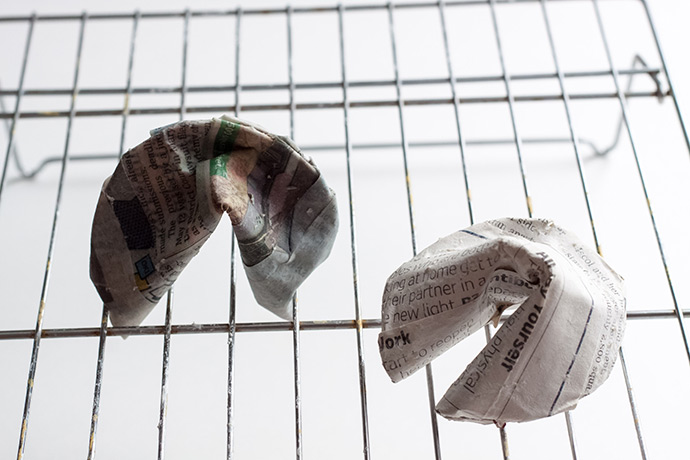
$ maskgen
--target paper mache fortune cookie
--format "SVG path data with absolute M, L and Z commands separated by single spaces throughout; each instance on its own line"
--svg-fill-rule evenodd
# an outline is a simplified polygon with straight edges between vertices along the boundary
M 291 298 L 300 284 L 329 255 L 337 231 L 338 221 L 335 196 L 312 161 L 306 158 L 289 139 L 272 134 L 251 123 L 225 116 L 218 119 L 179 122 L 152 131 L 150 138 L 124 154 L 114 173 L 104 183 L 93 221 L 91 244 L 91 278 L 110 315 L 112 324 L 118 326 L 138 326 L 167 291 L 214 230 L 223 214 L 227 213 L 231 220 L 248 280 L 258 303 L 282 318 L 291 319 Z
M 498 424 L 530 421 L 573 409 L 581 398 L 596 390 L 608 377 L 614 365 L 624 332 L 626 313 L 623 281 L 597 253 L 587 247 L 573 234 L 546 220 L 504 218 L 478 224 L 440 239 L 396 270 L 386 283 L 382 301 L 382 331 L 378 338 L 383 366 L 394 383 L 406 378 L 491 321 L 497 324 L 502 312 L 509 310 L 511 314 L 437 404 L 436 411 L 448 419 Z

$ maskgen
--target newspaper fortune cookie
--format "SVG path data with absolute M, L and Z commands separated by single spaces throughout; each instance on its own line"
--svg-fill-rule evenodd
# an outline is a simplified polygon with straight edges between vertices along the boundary
M 623 281 L 600 256 L 580 242 L 575 235 L 546 220 L 505 218 L 478 224 L 440 239 L 396 270 L 386 282 L 382 302 L 382 331 L 378 338 L 383 366 L 394 383 L 402 380 L 423 367 L 506 310 L 511 309 L 511 314 L 437 404 L 436 411 L 447 419 L 489 423 L 523 422 L 549 416 L 574 408 L 579 400 L 592 392 L 606 380 L 614 366 L 623 335 L 626 315 Z
M 104 183 L 93 221 L 91 244 L 91 279 L 110 314 L 111 322 L 118 327 L 139 325 L 167 291 L 215 229 L 224 212 L 230 217 L 250 286 L 258 303 L 284 319 L 291 319 L 290 301 L 296 289 L 329 254 L 337 231 L 338 222 L 335 196 L 312 161 L 304 157 L 290 139 L 274 135 L 255 125 L 223 115 L 220 119 L 178 122 L 152 131 L 149 139 L 124 154 L 114 173 Z

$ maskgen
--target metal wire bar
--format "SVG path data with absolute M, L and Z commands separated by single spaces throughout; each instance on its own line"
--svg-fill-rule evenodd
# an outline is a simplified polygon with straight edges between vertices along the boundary
M 569 410 L 566 412 L 567 416 L 565 418 L 571 452 L 573 460 L 577 460 L 577 448 L 574 433 L 572 422 L 572 417 Z
M 234 446 L 234 434 L 233 417 L 234 413 L 233 401 L 234 365 L 235 367 L 234 353 L 235 341 L 237 328 L 236 325 L 236 287 L 235 246 L 234 236 L 234 232 L 231 236 L 230 265 L 230 287 L 229 310 L 228 325 L 223 325 L 223 332 L 228 332 L 228 373 L 227 396 L 226 459 L 229 460 L 232 458 Z M 240 16 L 238 14 L 238 26 Z
M 417 254 L 413 207 L 412 204 L 412 198 L 411 183 L 407 155 L 408 145 L 405 126 L 403 109 L 404 107 L 404 101 L 398 63 L 398 53 L 396 41 L 395 27 L 393 11 L 393 2 L 388 2 L 388 16 L 389 32 L 392 50 L 393 66 L 395 81 L 397 109 L 400 131 L 402 157 L 404 170 L 407 199 L 407 205 L 410 229 L 411 243 L 413 255 Z
M 178 106 L 172 107 L 151 107 L 130 109 L 130 115 L 146 115 L 179 114 L 180 110 Z M 237 110 L 236 105 L 209 105 L 187 107 L 187 113 L 232 112 Z M 350 101 L 350 108 L 393 107 L 397 107 L 397 100 Z M 444 105 L 453 103 L 452 98 L 428 98 L 426 99 L 408 99 L 404 101 L 404 106 Z M 508 98 L 503 96 L 489 96 L 487 97 L 472 97 L 460 98 L 458 102 L 464 104 L 501 103 L 509 102 Z M 300 103 L 295 105 L 295 109 L 299 110 L 322 109 L 343 109 L 343 102 L 321 102 L 317 103 Z M 248 112 L 289 110 L 289 105 L 281 103 L 273 104 L 255 104 L 242 106 L 242 110 Z M 114 116 L 123 116 L 123 109 L 101 109 L 99 110 L 82 110 L 75 113 L 75 117 Z M 20 118 L 46 118 L 65 117 L 69 116 L 69 111 L 32 111 L 30 112 L 20 112 Z M 561 101 L 562 95 L 528 95 L 526 96 L 513 96 L 513 102 L 544 101 Z M 617 98 L 616 93 L 583 93 L 570 95 L 572 100 L 598 99 Z M 657 97 L 657 92 L 632 92 L 624 94 L 626 98 L 634 98 Z M 10 114 L 0 114 L 0 119 L 10 119 Z
M 641 187 L 646 201 L 651 223 L 653 228 L 660 256 L 665 272 L 671 296 L 677 313 L 677 317 L 680 331 L 689 363 L 690 363 L 690 347 L 684 325 L 683 318 L 675 293 L 659 232 L 653 212 L 651 203 L 641 167 L 637 148 L 634 140 L 630 121 L 625 100 L 624 94 L 621 90 L 618 75 L 610 50 L 599 7 L 597 0 L 592 0 L 596 18 L 614 83 L 629 140 L 640 182 Z
M 343 113 L 345 144 L 346 165 L 349 206 L 351 257 L 353 285 L 353 294 L 356 331 L 361 414 L 362 420 L 363 455 L 365 460 L 370 459 L 368 410 L 366 386 L 365 362 L 363 346 L 363 327 L 359 295 L 358 278 L 357 249 L 355 231 L 355 217 L 352 179 L 351 156 L 352 147 L 349 129 L 349 112 L 350 104 L 348 90 L 349 85 L 347 75 L 345 52 L 345 38 L 343 17 L 345 8 L 341 2 L 338 6 L 339 45 L 343 98 Z
M 176 335 L 227 333 L 231 330 L 228 323 L 207 323 L 195 324 L 186 324 L 172 325 L 171 334 Z M 300 326 L 300 331 L 315 331 L 355 329 L 359 328 L 357 320 L 322 320 L 318 321 L 301 321 Z M 292 322 L 279 321 L 277 322 L 261 322 L 239 323 L 233 326 L 235 331 L 241 333 L 291 331 L 293 327 Z M 68 338 L 98 337 L 101 329 L 93 327 L 91 328 L 68 328 L 46 329 L 42 330 L 41 339 Z M 106 332 L 107 336 L 142 336 L 161 335 L 165 333 L 165 326 L 156 326 L 118 327 L 109 327 Z M 676 312 L 672 309 L 665 310 L 645 310 L 627 311 L 627 320 L 651 320 L 676 319 Z M 0 340 L 11 340 L 30 339 L 34 337 L 35 330 L 9 330 L 0 332 Z M 375 318 L 360 320 L 362 329 L 376 329 L 381 327 L 381 319 Z M 690 318 L 690 309 L 683 310 L 684 317 Z M 502 315 L 501 323 L 508 319 L 510 315 Z
M 522 155 L 522 141 L 518 131 L 514 109 L 516 99 L 512 93 L 510 82 L 511 78 L 505 65 L 505 61 L 503 49 L 496 15 L 495 0 L 490 0 L 489 4 L 492 20 L 492 24 L 498 52 L 499 60 L 501 67 L 509 110 L 515 145 L 524 193 L 529 217 L 532 217 L 533 212 L 531 198 L 528 190 Z
M 585 201 L 594 242 L 597 252 L 601 255 L 601 247 L 598 239 L 585 178 L 581 160 L 578 138 L 572 118 L 569 101 L 569 94 L 566 86 L 564 77 L 561 69 L 549 19 L 544 0 L 541 0 L 540 4 L 552 57 L 557 74 L 560 88 L 563 98 L 563 102 L 567 120 L 568 127 L 578 169 L 579 176 Z M 578 456 L 571 412 L 567 410 L 564 415 L 573 460 L 577 460 Z
M 293 13 L 322 13 L 335 12 L 339 11 L 339 6 L 309 6 L 293 8 Z M 193 17 L 232 16 L 237 14 L 237 10 L 223 9 L 225 10 L 196 10 L 191 13 Z M 382 10 L 387 8 L 386 4 L 375 3 L 371 4 L 357 4 L 344 6 L 343 11 L 355 11 Z M 145 19 L 179 18 L 184 17 L 184 12 L 148 12 L 143 14 Z M 438 2 L 411 2 L 395 4 L 395 9 L 415 9 L 435 7 Z M 248 9 L 244 10 L 242 14 L 253 15 L 285 14 L 286 8 L 282 8 Z M 133 15 L 129 13 L 102 13 L 93 15 L 94 20 L 132 19 Z M 446 2 L 448 6 L 456 7 L 482 5 L 486 5 L 490 0 L 450 0 Z M 70 20 L 79 20 L 79 16 L 67 14 L 55 14 L 51 15 L 42 15 L 40 19 L 49 21 Z M 0 18 L 0 22 L 11 22 L 28 20 L 28 16 L 7 16 Z M 508 3 L 534 3 L 541 0 L 496 0 L 497 4 Z M 548 0 L 555 2 L 568 2 L 573 0 Z M 608 0 L 612 1 L 622 1 L 620 0 Z M 641 1 L 639 0 L 627 0 L 631 1 Z
M 620 361 L 624 375 L 624 380 L 626 387 L 634 425 L 636 432 L 642 460 L 646 460 L 647 457 L 645 445 L 641 427 L 640 419 L 638 415 L 635 401 L 629 376 L 626 362 L 624 358 L 624 350 L 622 344 L 619 350 Z M 618 144 L 623 130 L 624 121 L 627 125 L 627 119 L 623 111 L 621 114 L 614 144 Z M 633 68 L 638 62 L 645 66 L 647 65 L 641 57 L 635 56 L 633 63 Z M 628 92 L 632 86 L 632 78 L 630 78 L 627 87 Z M 602 34 L 602 37 L 608 53 L 608 45 L 605 38 Z M 612 61 L 609 61 L 612 69 L 612 74 L 616 79 L 613 67 Z M 600 248 L 597 246 L 598 250 L 601 256 Z M 598 19 L 601 28 L 602 26 L 598 17 Z M 601 31 L 603 35 L 603 27 Z M 604 153 L 608 153 L 607 149 Z M 682 328 L 682 319 L 681 326 Z
M 467 201 L 467 207 L 470 224 L 474 224 L 474 216 L 472 204 L 470 188 L 467 171 L 465 156 L 466 143 L 461 127 L 459 104 L 456 89 L 456 79 L 453 71 L 453 67 L 450 55 L 450 49 L 447 31 L 447 26 L 445 14 L 445 0 L 439 0 L 439 10 L 444 48 L 444 53 L 448 72 L 454 111 L 456 132 L 457 132 L 457 144 L 459 148 L 464 180 L 465 190 Z
M 115 153 L 111 154 L 71 154 L 69 161 L 75 162 L 80 161 L 87 161 L 110 160 L 119 158 L 120 154 Z M 409 141 L 408 148 L 451 147 L 458 145 L 458 140 L 440 140 L 438 141 L 423 141 L 419 142 Z M 345 144 L 308 144 L 299 146 L 301 151 L 341 151 L 345 149 Z M 374 143 L 351 144 L 351 149 L 356 150 L 361 149 L 370 150 L 394 148 L 400 148 L 402 144 L 394 142 L 382 143 L 384 142 Z M 464 142 L 466 146 L 485 146 L 507 144 L 514 144 L 514 139 L 470 139 Z M 61 157 L 53 156 L 45 159 L 33 170 L 25 174 L 23 178 L 10 179 L 8 183 L 23 179 L 30 179 L 36 176 L 48 165 L 60 161 Z M 571 138 L 522 138 L 523 144 L 572 143 Z M 587 145 L 596 155 L 602 155 L 602 151 L 590 140 L 579 138 L 578 143 Z M 603 150 L 612 151 L 612 145 Z
M 31 359 L 29 369 L 23 414 L 17 456 L 17 460 L 22 460 L 26 443 L 29 415 L 36 371 L 42 329 L 52 262 L 57 232 L 59 211 L 64 187 L 67 163 L 68 158 L 72 127 L 76 105 L 76 90 L 78 83 L 84 37 L 84 32 L 87 19 L 87 14 L 83 12 L 81 19 L 73 81 L 74 94 L 72 98 L 70 110 L 71 115 L 68 120 L 66 136 L 61 170 L 58 182 L 57 194 L 50 236 L 46 263 L 34 335 Z
M 163 336 L 164 337 L 163 344 L 162 370 L 160 400 L 158 430 L 157 456 L 158 460 L 163 460 L 165 451 L 165 443 L 166 421 L 168 398 L 168 379 L 169 369 L 170 347 L 172 313 L 173 305 L 173 290 L 172 288 L 167 292 L 166 303 L 166 312 Z
M 294 128 L 296 104 L 295 99 L 296 83 L 295 85 L 293 74 L 293 44 L 292 21 L 293 8 L 290 4 L 287 9 L 286 17 L 287 25 L 287 44 L 288 78 L 289 114 L 289 128 L 290 136 L 294 141 Z
M 617 147 L 620 142 L 622 136 L 624 125 L 624 119 L 622 115 L 619 118 L 617 127 L 615 133 L 616 133 L 613 141 L 610 146 L 606 149 L 596 152 L 600 155 L 605 155 Z M 638 64 L 644 67 L 648 67 L 646 63 L 642 57 L 636 54 L 632 62 L 632 68 L 635 68 Z M 631 92 L 633 82 L 633 78 L 629 77 L 625 92 Z M 660 83 L 656 86 L 660 89 Z
M 101 389 L 103 377 L 106 339 L 107 335 L 107 326 L 109 318 L 109 313 L 104 304 L 103 307 L 99 338 L 99 342 L 93 400 L 91 422 L 87 460 L 91 460 L 95 457 L 96 437 L 99 417 Z M 128 114 L 129 98 L 131 91 L 131 79 L 133 67 L 134 55 L 139 19 L 139 15 L 137 11 L 133 20 L 127 74 L 127 92 L 125 96 L 124 108 L 124 112 L 122 123 L 118 158 L 123 152 Z
M 299 460 L 302 456 L 302 428 L 301 405 L 300 353 L 300 327 L 297 294 L 296 292 L 292 299 L 293 349 L 294 391 L 295 419 L 295 439 L 296 459 Z M 295 100 L 294 96 L 295 88 L 293 77 L 293 54 L 292 31 L 292 7 L 288 6 L 286 15 L 287 25 L 287 52 L 289 89 L 290 117 L 289 133 L 291 140 L 295 138 L 294 126 L 295 110 Z
M 407 204 L 410 229 L 411 243 L 413 255 L 417 254 L 413 207 L 411 185 L 407 155 L 408 145 L 404 119 L 404 99 L 402 93 L 402 87 L 398 63 L 398 54 L 393 11 L 393 2 L 388 2 L 388 15 L 389 33 L 391 42 L 393 63 L 393 69 L 395 77 L 396 102 L 400 132 L 402 157 L 404 170 L 407 199 Z
M 174 288 L 172 285 L 167 292 L 166 303 L 165 330 L 163 344 L 163 355 L 160 400 L 159 420 L 158 427 L 159 432 L 158 437 L 158 460 L 163 460 L 165 452 L 165 442 L 167 411 L 168 397 L 168 387 L 171 335 Z M 184 17 L 182 57 L 182 65 L 180 103 L 179 113 L 181 121 L 185 118 L 186 112 L 186 83 L 187 65 L 188 43 L 190 11 L 187 10 Z
M 101 389 L 105 355 L 105 346 L 107 334 L 107 327 L 109 315 L 105 305 L 103 306 L 99 338 L 99 345 L 97 358 L 96 377 L 94 388 L 94 392 L 88 449 L 87 456 L 87 460 L 91 460 L 95 457 L 96 436 L 99 414 Z
M 570 97 L 565 83 L 565 79 L 559 61 L 551 25 L 545 4 L 545 0 L 542 0 L 540 4 L 548 39 L 549 45 L 557 75 L 558 75 L 559 86 L 563 97 L 563 102 L 571 141 L 577 165 L 579 177 L 584 197 L 594 242 L 597 251 L 601 256 L 601 248 L 598 238 L 585 178 L 584 169 L 582 165 L 579 141 L 573 121 L 570 105 Z
M 507 432 L 507 430 L 505 426 L 504 426 L 499 429 L 503 458 L 506 460 L 510 458 L 510 453 Z
M 234 349 L 236 333 L 236 299 L 235 254 L 235 244 L 233 236 L 231 234 L 230 269 L 230 288 L 229 311 L 229 318 L 227 327 L 228 339 L 228 372 L 227 401 L 226 456 L 227 460 L 232 458 L 234 443 L 233 418 L 233 394 L 234 363 Z M 238 14 L 238 23 L 241 16 Z
M 140 12 L 136 10 L 132 25 L 132 33 L 131 37 L 127 73 L 127 79 L 125 95 L 125 100 L 123 110 L 124 112 L 122 120 L 119 154 L 121 156 L 124 152 L 124 144 L 128 118 L 129 118 L 130 108 L 130 103 L 133 89 L 132 86 L 132 78 L 136 41 L 140 16 Z
M 516 98 L 513 96 L 510 83 L 511 78 L 506 67 L 502 43 L 498 25 L 496 13 L 495 0 L 490 0 L 489 5 L 491 16 L 493 29 L 497 47 L 500 65 L 504 83 L 514 138 L 514 142 L 517 155 L 519 168 L 527 207 L 528 215 L 531 218 L 533 214 L 532 203 L 530 195 L 527 186 L 526 176 L 523 163 L 522 154 L 522 141 L 518 131 L 514 109 Z M 508 460 L 509 450 L 507 444 L 507 435 L 504 425 L 499 427 L 503 449 L 504 459 Z M 487 343 L 490 339 L 490 329 L 487 323 L 485 330 L 487 337 Z
M 658 70 L 649 68 L 641 57 L 635 56 L 631 70 L 625 72 L 630 75 L 626 93 L 629 94 L 635 76 L 646 74 L 650 76 L 657 86 L 657 96 L 664 97 L 658 77 Z M 464 142 L 461 134 L 459 134 L 461 156 L 465 181 L 466 192 L 470 201 L 469 186 L 464 166 L 465 162 L 464 150 L 465 146 L 509 144 L 515 143 L 513 139 L 470 139 Z M 621 117 L 613 142 L 604 149 L 598 148 L 593 142 L 583 138 L 578 139 L 577 143 L 588 145 L 595 154 L 603 156 L 617 147 L 620 140 L 623 127 L 623 121 Z M 33 170 L 27 173 L 20 168 L 22 178 L 29 179 L 34 177 L 50 163 L 61 161 L 61 156 L 53 156 L 45 159 Z M 452 67 L 449 68 L 450 79 L 437 79 L 433 81 L 448 81 L 451 85 L 453 106 L 456 113 L 456 128 L 459 121 L 459 102 L 453 82 L 463 80 L 452 76 Z M 70 161 L 103 160 L 115 158 L 122 154 L 122 146 L 119 154 L 93 155 L 86 154 L 70 156 Z M 409 147 L 430 147 L 455 146 L 459 141 L 452 140 L 448 141 L 407 142 Z M 568 138 L 522 138 L 523 144 L 536 143 L 572 143 L 572 136 Z M 366 149 L 395 148 L 400 147 L 402 143 L 370 143 L 368 144 L 352 144 L 352 149 Z M 346 147 L 341 144 L 330 144 L 326 145 L 302 145 L 300 150 L 342 150 Z M 294 112 L 297 106 L 294 101 L 295 87 L 300 86 L 292 82 L 287 88 L 291 90 L 289 106 L 291 113 L 290 119 L 291 133 L 294 128 Z M 472 206 L 468 205 L 470 216 L 470 222 L 474 223 Z M 639 61 L 647 70 L 639 70 L 634 68 Z M 129 80 L 125 94 L 131 95 L 131 86 Z M 554 74 L 560 79 L 566 76 L 565 72 Z M 129 114 L 129 107 L 127 103 L 124 110 L 125 114 Z M 442 11 L 442 23 L 445 28 L 445 16 Z M 446 45 L 446 63 L 450 62 Z M 447 43 L 447 34 L 444 29 L 444 39 Z M 518 76 L 512 75 L 510 80 L 516 80 Z M 601 75 L 610 75 L 610 72 L 602 72 Z M 340 82 L 334 86 L 341 87 Z M 236 89 L 235 85 L 228 88 Z M 405 80 L 400 79 L 404 85 Z
M 236 15 L 235 46 L 235 78 L 234 93 L 235 99 L 234 112 L 235 116 L 239 115 L 241 105 L 240 100 L 240 93 L 245 90 L 244 86 L 240 82 L 240 63 L 241 41 L 241 20 L 243 16 L 243 9 L 238 6 Z
M 630 402 L 631 412 L 636 428 L 638 442 L 642 459 L 647 460 L 647 455 L 643 436 L 641 431 L 639 428 L 639 418 L 636 406 L 633 402 L 634 398 L 632 387 L 623 351 L 623 347 L 619 347 L 619 355 L 627 390 L 628 398 Z
M 442 28 L 442 33 L 446 62 L 451 86 L 457 135 L 458 139 L 457 143 L 459 147 L 460 151 L 467 202 L 470 224 L 474 225 L 474 220 L 467 168 L 465 160 L 465 144 L 462 132 L 460 119 L 459 106 L 455 85 L 456 80 L 454 76 L 452 62 L 450 56 L 450 50 L 447 32 L 447 27 L 444 8 L 444 1 L 439 1 L 439 10 Z M 509 459 L 509 449 L 508 438 L 505 426 L 499 427 L 499 429 L 502 451 L 504 459 Z M 489 327 L 485 326 L 484 330 L 487 343 L 490 341 L 491 335 Z M 508 144 L 514 141 L 509 139 Z
M 398 53 L 396 39 L 393 9 L 393 2 L 388 2 L 388 20 L 392 51 L 394 76 L 396 81 L 396 86 L 397 108 L 400 130 L 402 158 L 404 169 L 411 242 L 413 256 L 417 255 L 414 214 L 413 210 L 411 184 L 407 155 L 408 147 L 403 110 L 404 106 L 404 99 L 402 93 L 402 87 L 398 63 Z M 427 388 L 427 392 L 431 426 L 433 438 L 435 458 L 439 460 L 442 458 L 441 453 L 440 438 L 438 428 L 438 421 L 435 407 L 436 403 L 435 399 L 433 377 L 433 372 L 431 364 L 427 364 L 425 368 Z
M 181 88 L 180 97 L 180 119 L 184 120 L 186 113 L 187 78 L 188 45 L 189 39 L 189 33 L 190 11 L 191 10 L 187 9 L 184 18 L 183 39 L 182 60 Z
M 689 154 L 690 152 L 690 136 L 676 96 L 675 90 L 667 67 L 666 61 L 651 14 L 647 0 L 641 0 L 643 6 L 647 15 L 648 23 L 654 39 L 662 66 L 669 88 L 669 92 L 672 96 L 672 98 L 676 112 L 684 137 L 685 143 Z M 619 74 L 621 73 L 619 69 Z
M 0 180 L 0 204 L 10 160 L 10 155 L 14 148 L 14 138 L 17 122 L 19 118 L 19 110 L 22 97 L 24 93 L 24 85 L 26 70 L 31 42 L 33 35 L 34 26 L 36 21 L 35 13 L 31 18 L 27 34 L 19 79 L 19 83 L 15 103 L 15 107 L 8 135 L 8 141 L 2 173 Z M 22 170 L 18 157 L 15 152 L 15 158 L 18 163 L 21 174 Z
M 15 142 L 12 146 L 11 155 L 14 160 L 16 167 L 22 177 L 26 177 L 26 173 L 24 167 L 22 166 L 17 147 Z M 12 121 L 8 119 L 4 119 L 4 123 L 8 138 L 9 138 L 12 132 Z M 7 108 L 5 104 L 4 99 L 0 96 L 0 113 L 7 113 Z
M 510 452 L 509 448 L 508 437 L 506 427 L 506 422 L 501 425 L 496 423 L 499 433 L 501 444 L 502 452 L 504 460 L 510 460 Z M 485 335 L 485 340 L 488 344 L 490 342 L 492 337 L 491 330 L 488 324 L 483 327 Z
M 234 380 L 236 324 L 236 248 L 234 233 L 232 230 L 231 235 L 230 266 L 230 291 L 229 308 L 228 331 L 228 372 L 227 395 L 227 435 L 226 456 L 227 460 L 232 458 L 234 446 L 234 429 L 233 422 L 234 410 L 233 401 L 234 395 L 233 388 Z M 235 98 L 235 116 L 239 116 L 240 106 L 240 96 L 242 89 L 240 82 L 241 29 L 241 21 L 243 14 L 242 8 L 238 7 L 236 11 L 235 40 L 235 90 L 234 94 Z
M 576 134 L 572 119 L 567 90 L 560 66 L 553 37 L 551 25 L 544 0 L 542 0 L 541 5 L 542 14 L 546 28 L 548 39 L 554 62 L 559 78 L 560 87 L 563 94 L 563 100 L 578 168 L 581 183 L 591 227 L 593 237 L 596 249 L 599 255 L 603 256 L 596 231 L 594 220 L 579 150 L 578 137 Z M 629 401 L 633 414 L 637 413 L 634 399 L 633 399 L 629 380 L 627 377 L 627 368 L 624 360 L 620 360 L 626 377 L 625 382 L 629 397 Z M 639 418 L 635 416 L 633 420 L 640 446 L 643 458 L 647 458 L 646 457 Z M 569 411 L 565 413 L 569 436 L 574 432 L 572 425 L 571 415 Z M 571 437 L 571 449 L 574 460 L 577 458 L 575 439 Z M 620 134 L 622 130 L 622 118 L 613 144 L 617 145 L 620 139 Z M 628 90 L 630 90 L 632 83 L 632 78 L 630 78 Z M 621 346 L 619 351 L 622 357 L 623 351 L 623 347 Z M 638 62 L 638 58 L 633 60 L 633 65 Z M 644 66 L 644 61 L 640 59 L 639 60 Z
M 227 460 L 231 459 L 233 454 L 234 444 L 233 415 L 233 400 L 234 366 L 235 362 L 234 357 L 234 349 L 236 333 L 236 295 L 235 244 L 233 236 L 231 234 L 230 269 L 230 287 L 229 314 L 228 325 L 223 325 L 223 332 L 228 332 L 228 374 L 227 397 L 227 416 L 226 439 L 226 456 Z
M 132 94 L 172 94 L 181 92 L 181 87 L 177 86 L 132 87 Z M 657 78 L 663 69 L 647 67 L 646 69 L 619 69 L 619 75 L 637 75 L 646 74 L 651 78 L 657 87 L 657 91 L 661 93 L 660 82 Z M 461 84 L 500 82 L 505 78 L 501 75 L 480 75 L 472 76 L 455 77 L 455 84 Z M 237 89 L 235 85 L 204 85 L 190 86 L 186 89 L 188 93 L 221 92 L 233 92 Z M 342 84 L 336 80 L 325 82 L 315 82 L 295 83 L 295 90 L 328 89 L 340 89 Z M 270 83 L 262 84 L 243 85 L 242 90 L 251 92 L 256 91 L 282 91 L 289 90 L 289 83 Z M 79 95 L 111 95 L 127 93 L 127 87 L 91 88 L 79 88 Z M 42 88 L 40 89 L 26 89 L 23 94 L 27 96 L 51 96 L 70 95 L 70 88 Z M 406 86 L 433 85 L 444 85 L 449 83 L 449 78 L 429 78 L 401 79 L 401 85 Z M 396 85 L 396 80 L 381 79 L 377 80 L 362 80 L 349 82 L 351 88 L 370 88 Z M 564 78 L 610 77 L 610 71 L 602 70 L 592 70 L 588 71 L 563 72 Z M 511 80 L 534 80 L 559 78 L 556 73 L 543 72 L 537 73 L 511 74 Z M 19 91 L 15 89 L 0 89 L 0 96 L 16 96 Z

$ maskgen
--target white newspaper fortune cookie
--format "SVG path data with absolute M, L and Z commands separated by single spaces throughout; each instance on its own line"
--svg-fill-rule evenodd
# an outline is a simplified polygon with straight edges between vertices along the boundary
M 614 365 L 624 332 L 626 313 L 623 281 L 599 255 L 581 243 L 575 235 L 546 220 L 504 218 L 475 225 L 441 239 L 398 268 L 387 280 L 382 301 L 382 331 L 378 337 L 383 366 L 394 383 L 406 378 L 492 320 L 496 321 L 504 310 L 513 312 L 436 405 L 437 412 L 448 419 L 471 421 L 485 424 L 530 421 L 573 409 L 581 398 L 591 393 L 607 379 Z
M 220 119 L 179 122 L 154 130 L 149 139 L 124 154 L 113 175 L 105 180 L 94 217 L 91 242 L 91 278 L 109 313 L 114 326 L 138 326 L 167 291 L 214 230 L 225 212 L 230 217 L 250 286 L 258 303 L 284 319 L 291 319 L 290 301 L 297 288 L 329 254 L 337 231 L 338 222 L 335 196 L 312 161 L 304 157 L 290 139 L 274 135 L 255 125 L 223 115 Z

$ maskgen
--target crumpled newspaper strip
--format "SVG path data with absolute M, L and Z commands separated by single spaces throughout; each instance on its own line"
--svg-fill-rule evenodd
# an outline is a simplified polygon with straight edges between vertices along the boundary
M 575 235 L 546 220 L 504 218 L 475 225 L 441 239 L 398 268 L 387 281 L 382 301 L 382 330 L 378 339 L 383 366 L 394 383 L 406 378 L 491 321 L 496 321 L 507 308 L 514 311 L 436 405 L 437 412 L 448 419 L 499 424 L 527 421 L 549 416 L 575 407 L 580 398 L 589 394 L 604 382 L 613 368 L 624 332 L 626 313 L 623 280 L 597 254 L 580 242 Z
M 167 291 L 214 230 L 223 214 L 227 213 L 231 220 L 249 282 L 257 302 L 284 319 L 291 319 L 290 301 L 296 289 L 329 254 L 337 231 L 338 221 L 335 196 L 312 161 L 304 157 L 290 139 L 271 134 L 258 126 L 223 115 L 220 119 L 178 122 L 152 131 L 149 139 L 124 154 L 113 175 L 105 180 L 94 217 L 91 244 L 91 278 L 109 312 L 112 324 L 118 326 L 139 325 Z

